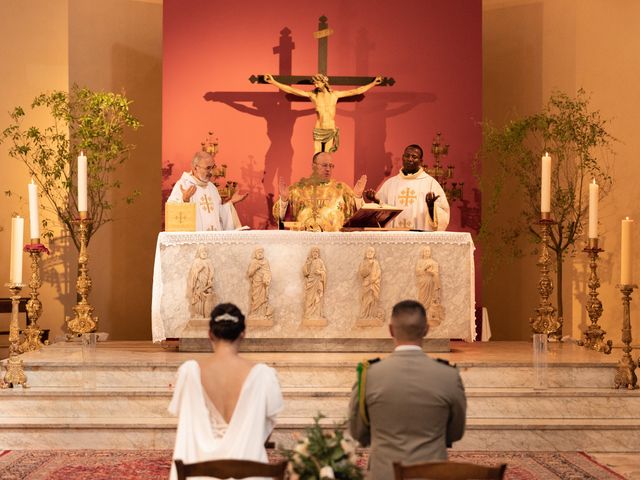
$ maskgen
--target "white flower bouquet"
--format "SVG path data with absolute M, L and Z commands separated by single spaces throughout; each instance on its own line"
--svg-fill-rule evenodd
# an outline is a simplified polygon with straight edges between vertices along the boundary
M 362 471 L 356 463 L 356 453 L 355 444 L 353 440 L 344 436 L 344 432 L 339 429 L 335 429 L 331 432 L 323 431 L 319 423 L 323 417 L 320 413 L 314 420 L 314 425 L 306 430 L 306 437 L 300 441 L 292 450 L 283 450 L 283 454 L 289 461 L 288 470 L 290 479 L 295 480 L 362 480 L 364 476 Z

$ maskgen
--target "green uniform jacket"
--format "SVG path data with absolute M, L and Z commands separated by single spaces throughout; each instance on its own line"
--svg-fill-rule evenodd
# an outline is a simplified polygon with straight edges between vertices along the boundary
M 392 462 L 412 464 L 430 461 L 447 460 L 447 446 L 463 437 L 466 417 L 466 399 L 463 384 L 456 368 L 427 357 L 421 350 L 397 350 L 381 362 L 370 365 L 367 371 L 364 392 L 369 424 L 359 414 L 358 385 L 355 385 L 351 395 L 349 428 L 352 436 L 364 446 L 371 445 L 368 480 L 389 480 L 393 478 Z

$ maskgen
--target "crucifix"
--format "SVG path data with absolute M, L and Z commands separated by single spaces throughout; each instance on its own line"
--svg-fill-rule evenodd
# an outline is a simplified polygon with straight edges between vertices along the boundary
M 303 97 L 309 98 L 316 108 L 317 119 L 313 134 L 315 152 L 327 151 L 331 152 L 336 151 L 339 145 L 339 131 L 335 124 L 336 105 L 339 99 L 359 95 L 376 86 L 390 86 L 395 83 L 394 79 L 389 77 L 327 76 L 328 38 L 333 32 L 328 26 L 326 15 L 319 18 L 319 30 L 313 34 L 318 40 L 318 74 L 302 76 L 296 75 L 253 75 L 248 79 L 253 83 L 270 83 L 287 93 Z M 315 88 L 309 92 L 290 86 L 295 84 L 313 84 Z M 331 89 L 331 85 L 347 85 L 358 86 L 354 89 L 335 91 Z

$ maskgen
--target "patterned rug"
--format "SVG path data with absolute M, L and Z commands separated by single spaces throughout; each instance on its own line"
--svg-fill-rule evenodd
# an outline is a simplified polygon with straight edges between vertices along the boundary
M 0 479 L 5 480 L 141 480 L 164 479 L 168 478 L 171 456 L 171 451 L 119 451 L 66 450 L 62 451 L 0 451 Z M 450 452 L 450 461 L 462 461 L 489 465 L 505 463 L 508 465 L 506 477 L 509 480 L 531 480 L 582 479 L 599 480 L 620 479 L 624 478 L 582 452 Z M 366 452 L 361 453 L 361 461 L 366 462 Z M 277 461 L 277 454 L 271 454 L 271 458 Z

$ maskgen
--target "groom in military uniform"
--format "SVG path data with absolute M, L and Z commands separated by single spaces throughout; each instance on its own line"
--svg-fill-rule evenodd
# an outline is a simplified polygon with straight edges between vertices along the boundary
M 405 300 L 395 305 L 392 312 L 390 332 L 396 346 L 394 352 L 384 360 L 369 362 L 359 365 L 358 381 L 352 391 L 349 415 L 349 428 L 352 436 L 364 446 L 371 445 L 369 461 L 369 480 L 387 480 L 394 477 L 392 462 L 410 464 L 447 459 L 447 447 L 463 437 L 466 417 L 466 399 L 463 385 L 457 369 L 446 362 L 434 360 L 425 355 L 422 350 L 422 339 L 427 333 L 426 311 L 420 303 L 412 300 Z

